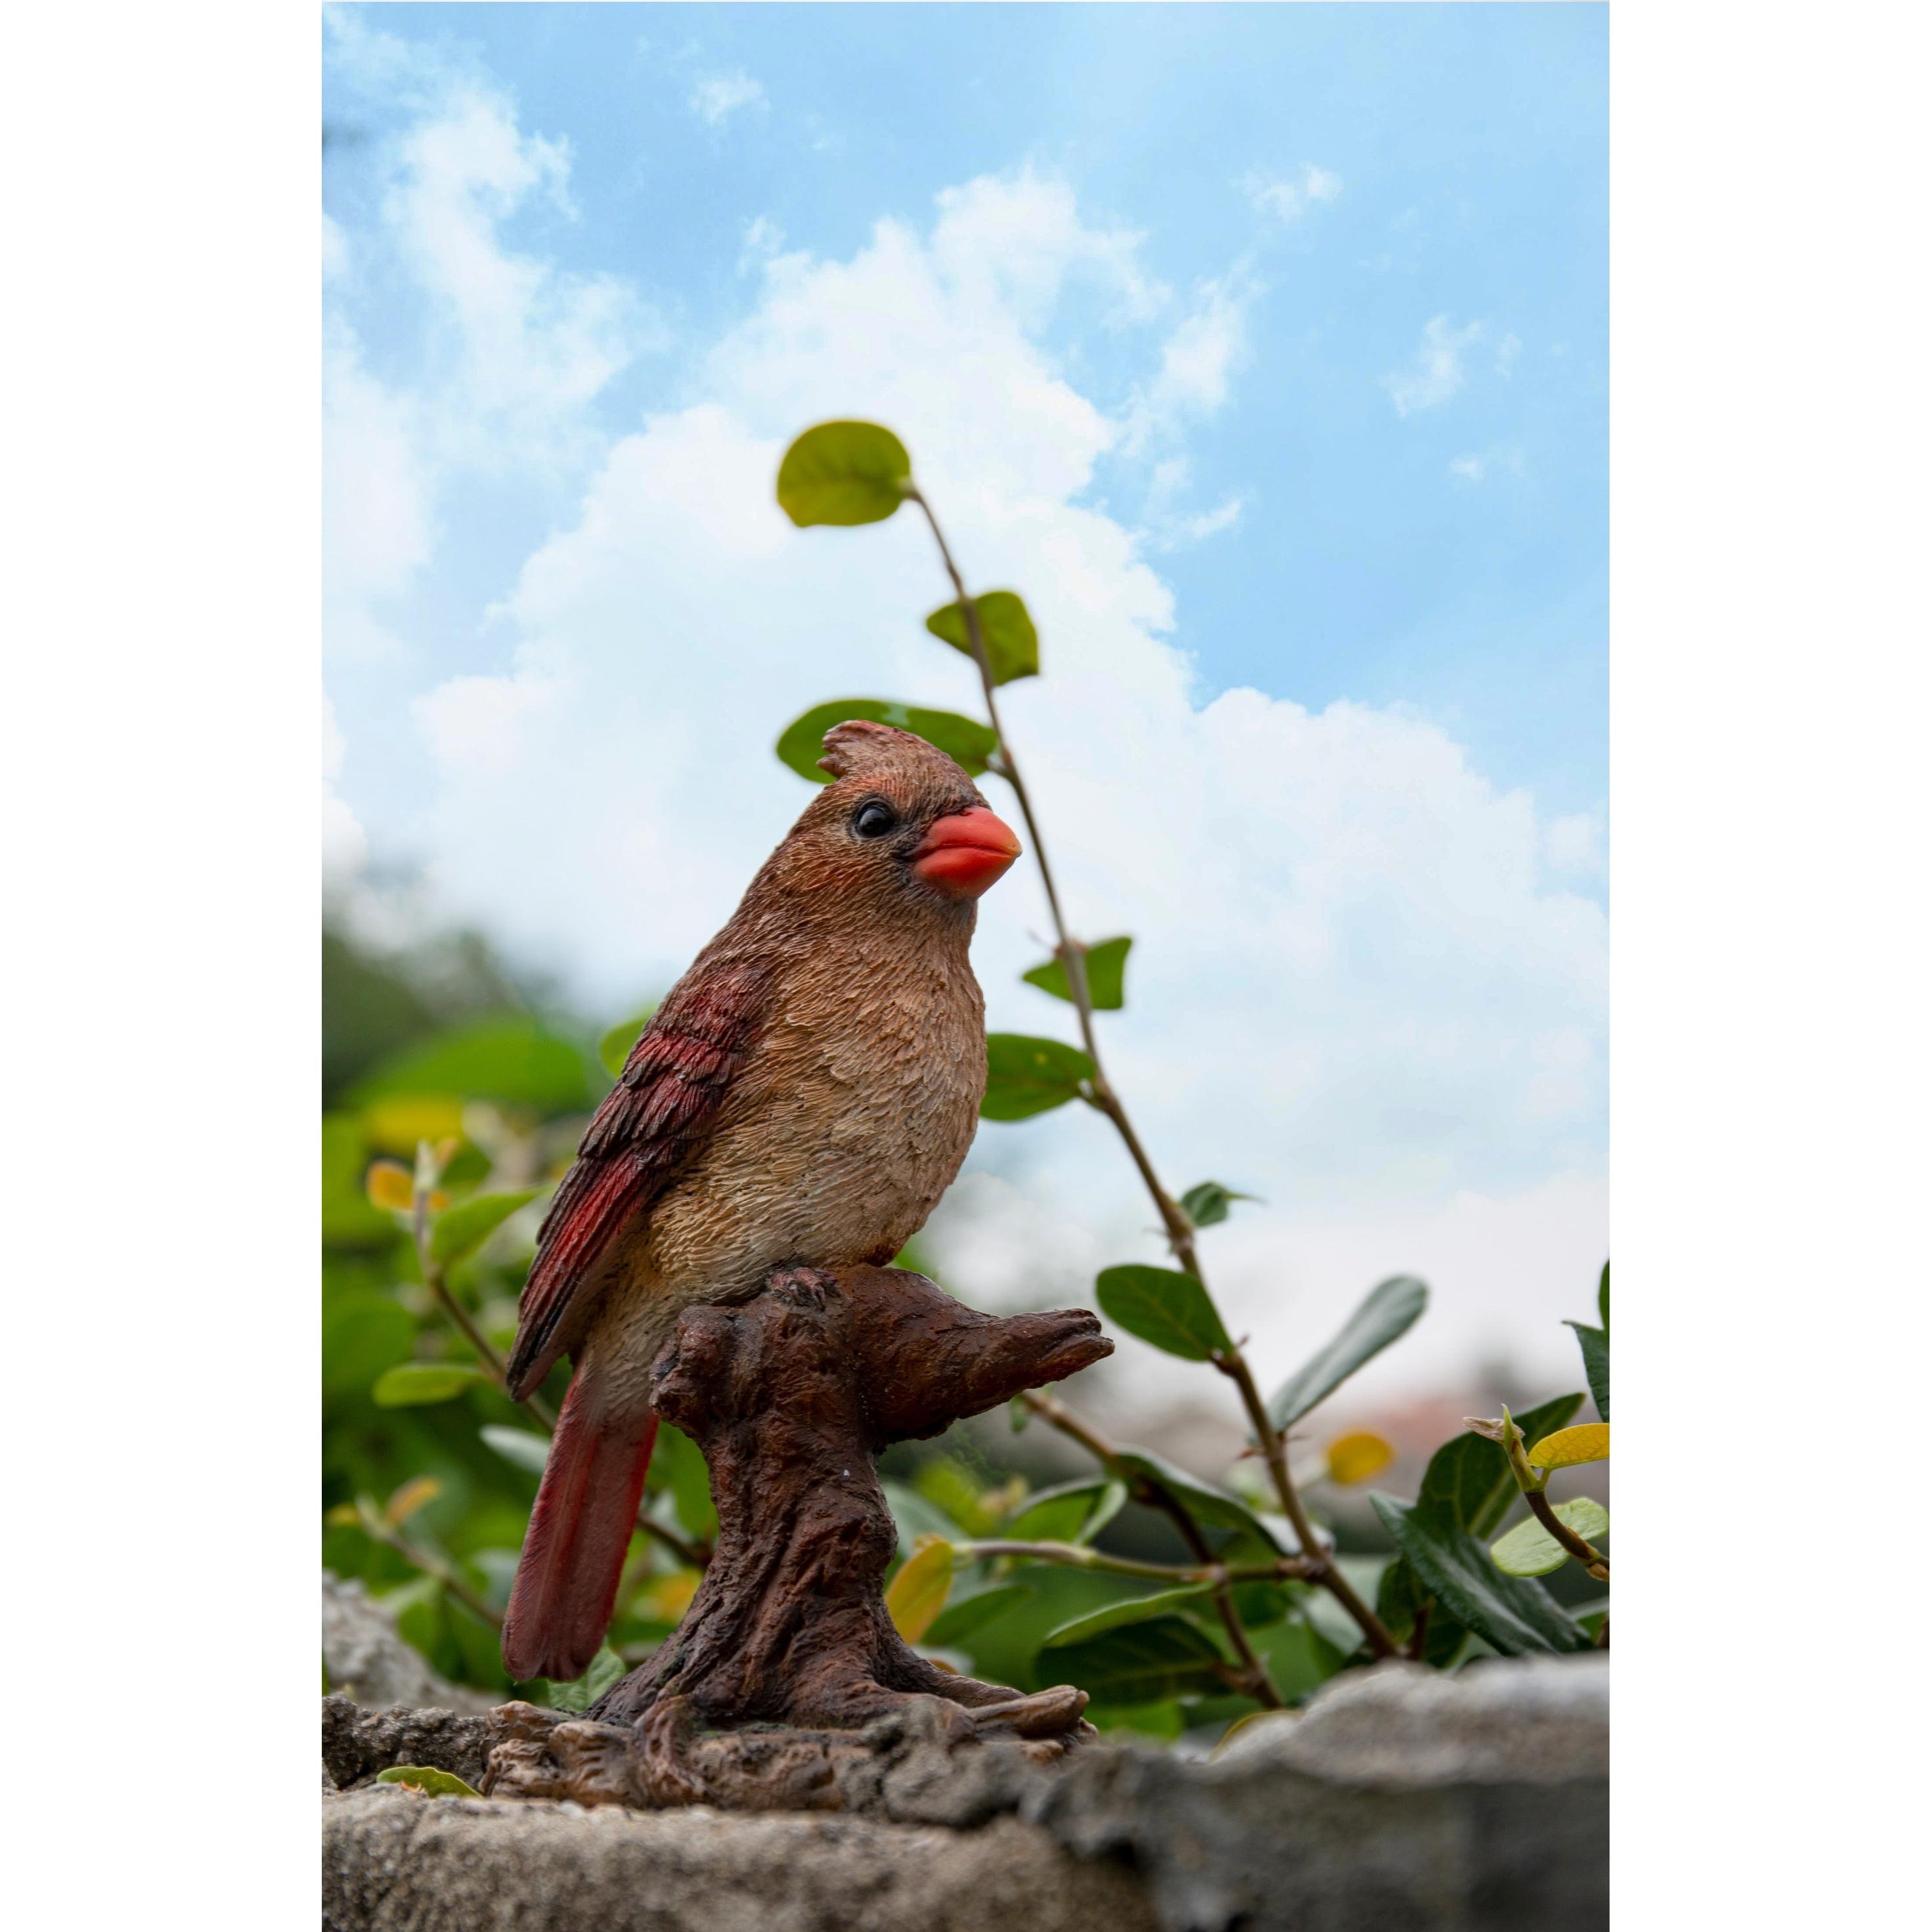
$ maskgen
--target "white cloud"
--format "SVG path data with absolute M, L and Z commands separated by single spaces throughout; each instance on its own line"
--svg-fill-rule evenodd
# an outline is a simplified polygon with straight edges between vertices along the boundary
M 404 653 L 384 610 L 406 592 L 432 553 L 439 502 L 452 478 L 465 472 L 556 477 L 594 449 L 590 410 L 633 356 L 661 339 L 660 326 L 627 284 L 614 275 L 574 274 L 506 241 L 507 224 L 535 212 L 570 220 L 568 144 L 522 130 L 513 100 L 474 71 L 370 28 L 357 14 L 326 14 L 329 58 L 343 86 L 406 117 L 401 131 L 375 149 L 379 212 L 354 237 L 325 216 L 324 500 L 325 646 L 331 657 L 368 660 Z M 380 376 L 371 370 L 356 322 L 364 274 L 406 289 L 418 324 L 406 363 Z
M 415 713 L 434 773 L 434 805 L 416 826 L 443 902 L 557 967 L 613 1017 L 675 975 L 720 923 L 806 794 L 769 751 L 780 727 L 828 694 L 874 692 L 964 709 L 974 702 L 969 668 L 924 638 L 916 620 L 946 595 L 927 536 L 909 514 L 865 532 L 795 531 L 772 501 L 778 454 L 800 424 L 846 412 L 890 422 L 904 436 L 972 582 L 1021 587 L 1042 630 L 1045 673 L 1003 698 L 1077 928 L 1136 934 L 1127 1011 L 1103 1019 L 1112 1070 L 1172 1185 L 1213 1175 L 1268 1198 L 1212 1239 L 1232 1318 L 1271 1335 L 1291 1286 L 1295 1337 L 1318 1338 L 1334 1298 L 1442 1255 L 1436 1333 L 1462 1346 L 1512 1310 L 1570 1312 L 1570 1283 L 1498 1257 L 1600 1256 L 1604 914 L 1552 873 L 1568 849 L 1524 794 L 1498 793 L 1442 729 L 1412 714 L 1341 702 L 1319 712 L 1250 689 L 1196 706 L 1189 657 L 1172 641 L 1173 599 L 1134 533 L 1083 499 L 1123 428 L 1046 355 L 1040 334 L 1070 279 L 1096 276 L 1124 308 L 1154 299 L 1130 238 L 1083 223 L 1066 190 L 1023 176 L 952 190 L 925 231 L 886 220 L 849 260 L 781 256 L 767 268 L 756 309 L 695 365 L 688 403 L 614 442 L 567 525 L 529 559 L 496 619 L 506 662 L 425 692 Z M 1097 1115 L 1072 1109 L 980 1136 L 963 1199 L 1012 1204 L 1012 1219 L 948 1216 L 935 1232 L 951 1277 L 973 1299 L 1085 1293 L 1094 1262 L 1156 1253 L 1131 1173 Z M 1212 284 L 1169 334 L 1140 400 L 1163 434 L 1226 400 L 1242 338 L 1237 295 Z M 1048 922 L 1030 872 L 990 896 L 975 955 L 995 1028 L 1068 1035 L 1068 1011 L 1018 981 Z M 1238 499 L 1199 520 L 1225 528 Z
M 1546 860 L 1552 872 L 1560 874 L 1590 878 L 1600 874 L 1604 868 L 1604 824 L 1601 813 L 1591 812 L 1564 816 L 1552 820 L 1546 828 L 1544 848 Z
M 1216 412 L 1226 403 L 1233 376 L 1246 360 L 1248 350 L 1247 316 L 1258 290 L 1239 267 L 1228 275 L 1203 282 L 1187 311 L 1162 345 L 1160 366 L 1152 381 L 1136 391 L 1126 412 L 1124 448 L 1132 454 L 1180 434 L 1188 424 Z
M 706 124 L 715 128 L 722 125 L 734 113 L 748 108 L 764 108 L 767 104 L 763 85 L 741 69 L 701 78 L 694 84 L 688 97 L 688 106 Z
M 1186 518 L 1181 521 L 1180 534 L 1186 542 L 1197 542 L 1234 526 L 1239 520 L 1244 507 L 1244 500 L 1238 496 L 1228 498 L 1214 509 Z
M 760 214 L 744 224 L 742 242 L 737 266 L 740 274 L 763 266 L 782 251 L 785 237 L 783 229 L 770 218 Z
M 1472 484 L 1483 482 L 1487 470 L 1487 460 L 1480 454 L 1472 454 L 1452 458 L 1448 465 L 1450 473 L 1461 480 Z
M 1399 414 L 1403 417 L 1445 404 L 1462 388 L 1465 380 L 1464 352 L 1484 337 L 1486 325 L 1480 320 L 1473 321 L 1459 329 L 1452 326 L 1447 315 L 1437 315 L 1426 322 L 1416 356 L 1408 368 L 1384 375 L 1382 381 Z
M 1240 186 L 1254 208 L 1288 225 L 1300 220 L 1311 203 L 1328 202 L 1338 198 L 1343 186 L 1340 176 L 1312 163 L 1303 163 L 1298 181 L 1253 171 L 1244 177 Z

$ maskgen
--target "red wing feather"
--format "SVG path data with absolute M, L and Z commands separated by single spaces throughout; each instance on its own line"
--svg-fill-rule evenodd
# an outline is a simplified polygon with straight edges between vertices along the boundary
M 596 1112 L 540 1228 L 537 1252 L 520 1301 L 519 1329 L 508 1368 L 510 1394 L 521 1400 L 574 1342 L 590 1298 L 582 1292 L 598 1277 L 620 1236 L 637 1223 L 708 1136 L 726 1091 L 759 1030 L 770 979 L 766 968 L 742 963 L 712 968 L 674 990 L 634 1046 L 619 1082 Z

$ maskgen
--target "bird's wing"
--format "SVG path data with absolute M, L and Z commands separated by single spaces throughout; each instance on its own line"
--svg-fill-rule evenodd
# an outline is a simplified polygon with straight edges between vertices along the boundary
M 539 1230 L 537 1252 L 520 1300 L 519 1329 L 507 1370 L 509 1393 L 519 1401 L 536 1388 L 561 1354 L 574 1346 L 591 1297 L 586 1293 L 623 1231 L 634 1226 L 709 1136 L 726 1091 L 757 1036 L 767 1001 L 770 971 L 754 963 L 735 962 L 713 967 L 675 991 L 637 1041 L 617 1084 L 596 1111 Z

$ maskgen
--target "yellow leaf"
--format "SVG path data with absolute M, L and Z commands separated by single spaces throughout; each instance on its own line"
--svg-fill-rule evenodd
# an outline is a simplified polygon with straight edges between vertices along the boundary
M 398 1488 L 390 1498 L 384 1514 L 392 1527 L 399 1527 L 441 1492 L 442 1484 L 434 1477 L 422 1476 L 406 1481 Z
M 378 1160 L 369 1169 L 365 1184 L 369 1199 L 378 1207 L 406 1212 L 412 1209 L 414 1197 L 413 1177 L 409 1170 L 393 1160 Z
M 1544 1437 L 1526 1450 L 1528 1460 L 1532 1464 L 1546 1469 L 1584 1464 L 1607 1460 L 1610 1454 L 1610 1429 L 1606 1423 L 1571 1426 Z
M 354 1526 L 360 1521 L 359 1514 L 352 1502 L 335 1505 L 325 1514 L 324 1522 L 329 1527 Z
M 1394 1460 L 1394 1449 L 1385 1439 L 1372 1432 L 1358 1431 L 1344 1434 L 1330 1443 L 1326 1451 L 1328 1478 L 1337 1484 L 1350 1485 L 1364 1481 L 1388 1466 Z
M 917 1538 L 912 1552 L 886 1594 L 885 1603 L 899 1634 L 909 1643 L 916 1643 L 937 1620 L 950 1593 L 954 1566 L 952 1545 L 944 1538 L 928 1535 Z
M 682 1569 L 652 1580 L 638 1593 L 634 1601 L 634 1612 L 652 1621 L 675 1626 L 680 1622 L 693 1600 L 701 1581 L 700 1572 L 692 1569 Z
M 395 1095 L 374 1100 L 363 1112 L 362 1125 L 369 1144 L 385 1151 L 414 1156 L 421 1142 L 436 1142 L 461 1134 L 462 1110 L 460 1101 L 451 1096 L 433 1095 Z

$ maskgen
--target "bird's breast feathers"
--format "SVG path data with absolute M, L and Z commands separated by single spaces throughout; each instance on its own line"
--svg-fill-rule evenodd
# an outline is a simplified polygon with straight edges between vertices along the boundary
M 866 970 L 784 1002 L 750 1056 L 703 1154 L 654 1205 L 637 1262 L 656 1291 L 678 1298 L 742 1292 L 779 1262 L 808 1258 L 824 1266 L 889 1258 L 922 1223 L 956 1174 L 971 1143 L 986 1078 L 982 1003 L 964 959 L 920 962 L 925 970 Z

